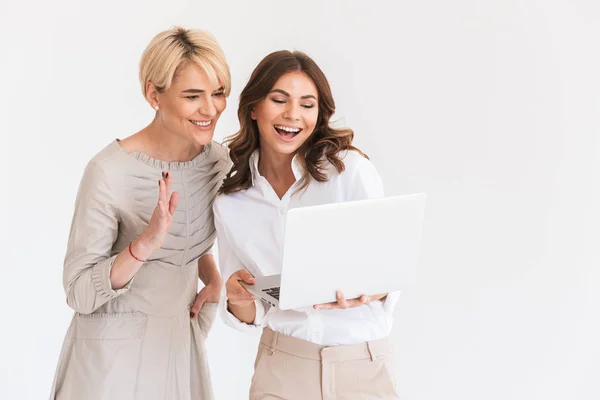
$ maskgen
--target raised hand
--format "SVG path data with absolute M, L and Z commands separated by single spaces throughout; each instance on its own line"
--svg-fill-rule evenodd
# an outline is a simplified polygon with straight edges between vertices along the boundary
M 139 239 L 152 251 L 160 248 L 164 243 L 166 235 L 170 228 L 172 223 L 174 214 L 179 200 L 179 194 L 176 192 L 170 193 L 172 178 L 170 172 L 162 172 L 163 178 L 158 181 L 159 189 L 158 203 L 154 210 L 147 227 L 140 235 Z

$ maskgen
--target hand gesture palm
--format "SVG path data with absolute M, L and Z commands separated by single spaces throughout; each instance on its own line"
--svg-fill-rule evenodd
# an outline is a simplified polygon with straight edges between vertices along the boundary
M 168 172 L 163 172 L 163 179 L 159 179 L 159 194 L 157 206 L 154 210 L 148 225 L 142 235 L 153 251 L 159 249 L 164 243 L 166 235 L 170 228 L 172 223 L 174 214 L 179 200 L 179 195 L 176 191 L 169 195 L 172 181 L 172 175 Z

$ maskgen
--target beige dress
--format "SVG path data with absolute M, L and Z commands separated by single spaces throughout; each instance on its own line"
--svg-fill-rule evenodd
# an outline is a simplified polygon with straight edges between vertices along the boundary
M 50 398 L 58 400 L 162 400 L 213 399 L 204 342 L 216 313 L 216 304 L 205 305 L 193 321 L 188 314 L 198 289 L 197 261 L 212 248 L 215 236 L 212 203 L 230 165 L 225 148 L 213 141 L 192 161 L 169 163 L 153 159 L 142 153 L 126 153 L 116 140 L 92 159 L 86 168 L 79 188 L 64 266 L 64 285 L 68 305 L 76 311 L 63 345 Z M 111 268 L 117 254 L 127 247 L 146 227 L 158 200 L 158 184 L 162 171 L 170 171 L 172 175 L 172 190 L 179 192 L 181 198 L 163 248 L 152 253 L 129 284 L 124 289 L 112 290 L 109 278 Z

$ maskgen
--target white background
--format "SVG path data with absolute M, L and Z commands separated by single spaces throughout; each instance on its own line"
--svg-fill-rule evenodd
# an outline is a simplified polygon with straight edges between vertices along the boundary
M 177 24 L 211 30 L 223 46 L 233 73 L 233 93 L 217 128 L 217 140 L 236 131 L 237 97 L 255 65 L 265 54 L 278 49 L 302 49 L 314 58 L 329 77 L 338 106 L 337 118 L 357 132 L 356 144 L 369 154 L 381 173 L 388 195 L 424 191 L 429 198 L 418 284 L 400 297 L 393 334 L 399 392 L 405 400 L 600 399 L 600 258 L 598 254 L 600 213 L 600 2 L 593 0 L 438 0 L 370 2 L 301 1 L 243 2 L 211 1 L 44 1 L 0 0 L 0 158 L 2 165 L 0 184 L 0 306 L 0 399 L 46 399 L 62 341 L 71 316 L 61 285 L 61 269 L 76 190 L 86 161 L 116 137 L 124 138 L 149 123 L 154 113 L 143 99 L 137 80 L 138 60 L 144 48 L 156 33 Z M 217 322 L 208 343 L 213 381 L 218 399 L 243 399 L 248 390 L 257 337 L 238 333 Z

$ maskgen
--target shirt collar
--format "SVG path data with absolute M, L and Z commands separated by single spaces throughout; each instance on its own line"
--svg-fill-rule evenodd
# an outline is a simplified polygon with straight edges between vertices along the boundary
M 260 155 L 260 151 L 257 147 L 251 155 L 249 161 L 251 172 L 252 181 L 252 185 L 256 184 L 258 177 L 261 176 L 258 170 L 258 164 Z M 297 155 L 295 155 L 292 160 L 292 165 L 291 165 L 294 176 L 297 182 L 303 177 L 303 173 L 302 168 L 298 159 Z

